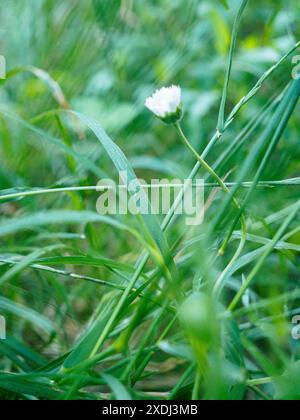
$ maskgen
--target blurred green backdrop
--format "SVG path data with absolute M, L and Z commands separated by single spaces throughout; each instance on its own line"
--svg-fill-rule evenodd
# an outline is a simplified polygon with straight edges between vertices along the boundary
M 62 107 L 69 107 L 97 119 L 124 152 L 139 176 L 146 179 L 158 177 L 186 177 L 194 164 L 194 158 L 184 151 L 176 133 L 151 116 L 144 106 L 145 98 L 161 85 L 179 84 L 183 90 L 184 115 L 183 126 L 195 149 L 202 151 L 215 131 L 228 59 L 233 22 L 240 0 L 86 0 L 31 0 L 21 1 L 1 0 L 0 31 L 0 54 L 6 57 L 8 77 L 0 86 L 0 109 L 6 111 L 0 115 L 0 190 L 22 188 L 96 185 L 101 176 L 115 177 L 116 173 L 104 150 L 84 126 L 65 116 L 58 120 L 50 111 Z M 78 334 L 92 315 L 97 313 L 99 300 L 111 297 L 109 290 L 73 280 L 62 283 L 58 275 L 27 269 L 18 273 L 3 285 L 2 309 L 7 313 L 9 330 L 14 338 L 51 360 L 69 350 Z M 300 5 L 297 0 L 258 1 L 251 0 L 243 16 L 238 36 L 226 109 L 227 114 L 247 94 L 263 74 L 299 41 Z M 79 229 L 53 229 L 46 227 L 4 238 L 0 243 L 1 258 L 13 255 L 25 255 L 41 247 L 60 245 L 67 247 L 66 251 L 48 251 L 49 255 L 65 254 L 103 256 L 133 265 L 140 249 L 135 240 L 106 227 L 89 224 Z M 248 318 L 240 317 L 239 325 L 246 330 L 245 348 L 249 340 L 260 349 L 250 353 L 261 362 L 260 369 L 265 377 L 268 356 L 274 374 L 280 374 L 299 354 L 299 345 L 290 338 L 290 313 L 298 310 L 296 300 L 289 308 L 280 303 L 269 308 L 264 315 L 276 318 L 274 322 L 264 324 L 261 316 L 247 331 Z M 295 232 L 288 240 L 297 248 L 271 254 L 256 280 L 260 298 L 272 298 L 293 290 L 299 285 L 299 253 L 300 237 L 296 219 Z M 290 56 L 264 84 L 261 90 L 241 111 L 209 155 L 209 161 L 213 164 L 251 120 L 261 113 L 265 106 L 281 92 L 290 80 L 292 65 Z M 276 230 L 266 219 L 287 207 L 299 199 L 299 186 L 290 186 L 258 189 L 247 210 L 251 233 L 271 239 Z M 89 193 L 49 195 L 1 204 L 0 213 L 3 223 L 10 218 L 53 209 L 95 210 L 97 194 Z M 300 139 L 299 105 L 263 175 L 265 181 L 299 177 Z M 199 274 L 199 259 L 204 258 L 205 246 L 196 241 L 184 254 L 180 273 L 188 291 Z M 221 174 L 234 182 L 238 168 L 247 157 L 255 140 L 267 123 L 266 117 L 243 145 L 221 167 Z M 6 299 L 21 304 L 50 320 L 55 326 L 50 336 L 40 330 L 30 316 L 8 308 Z M 181 368 L 170 361 L 169 376 L 151 381 L 140 387 L 167 391 L 178 379 Z M 99 170 L 92 171 L 45 137 L 44 133 L 60 139 L 82 156 L 86 156 Z M 76 274 L 103 278 L 107 281 L 117 281 L 115 274 L 105 267 L 76 267 Z M 0 364 L 5 370 L 29 372 L 8 356 L 8 350 L 3 349 L 3 358 Z M 171 244 L 184 233 L 184 226 L 176 223 L 167 234 Z M 208 211 L 207 220 L 213 219 L 220 203 L 218 198 Z M 254 251 L 260 242 L 252 238 L 248 243 L 247 252 Z M 261 373 L 253 360 L 247 367 L 249 372 Z M 253 179 L 257 166 L 247 174 L 245 181 Z M 29 130 L 27 124 L 32 124 L 41 132 Z M 7 263 L 0 267 L 3 276 L 7 269 Z M 135 225 L 135 221 L 128 218 L 127 223 Z M 40 74 L 32 66 L 46 72 Z M 286 308 L 289 315 L 282 316 Z

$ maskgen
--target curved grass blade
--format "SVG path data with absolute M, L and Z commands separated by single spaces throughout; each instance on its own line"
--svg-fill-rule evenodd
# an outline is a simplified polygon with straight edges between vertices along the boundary
M 127 176 L 127 183 L 134 183 L 141 192 L 141 208 L 147 209 L 147 214 L 141 214 L 140 221 L 141 227 L 145 233 L 146 227 L 148 240 L 151 240 L 151 246 L 153 246 L 153 242 L 156 244 L 160 252 L 166 268 L 167 270 L 170 266 L 174 272 L 175 268 L 175 265 L 166 239 L 156 217 L 151 210 L 151 205 L 146 195 L 129 162 L 124 154 L 118 146 L 113 141 L 96 121 L 82 114 L 76 112 L 70 111 L 70 113 L 76 116 L 79 120 L 90 128 L 102 145 L 108 154 L 120 175 L 124 172 Z M 133 191 L 131 194 L 134 195 Z
M 73 256 L 59 256 L 44 258 L 40 258 L 36 260 L 36 263 L 43 265 L 77 265 L 97 267 L 103 267 L 110 268 L 118 270 L 129 273 L 133 273 L 133 268 L 128 264 L 118 262 L 110 259 L 99 257 L 94 257 L 82 255 L 82 256 L 75 255 Z
M 62 247 L 62 245 L 53 245 L 55 246 L 51 246 L 40 249 L 35 250 L 31 253 L 29 255 L 25 256 L 17 262 L 15 266 L 14 266 L 10 269 L 1 277 L 0 278 L 0 286 L 1 286 L 19 273 L 39 258 L 46 253 L 57 249 Z
M 95 222 L 107 224 L 118 229 L 129 232 L 143 243 L 142 239 L 137 231 L 123 224 L 108 216 L 102 216 L 90 211 L 79 211 L 56 210 L 41 212 L 13 219 L 0 224 L 0 237 L 16 233 L 23 230 L 31 229 L 42 226 L 46 226 L 52 224 L 82 224 Z
M 286 230 L 297 214 L 300 210 L 300 200 L 294 205 L 294 209 L 289 216 L 283 223 L 269 244 L 265 246 L 265 250 L 263 254 L 259 259 L 249 275 L 229 306 L 229 310 L 233 311 L 254 279 L 263 265 L 266 259 L 271 253 L 284 234 Z
M 54 146 L 59 149 L 68 156 L 70 156 L 81 166 L 89 170 L 99 178 L 105 177 L 106 179 L 107 175 L 100 168 L 87 157 L 74 150 L 70 147 L 64 142 L 41 129 L 28 122 L 15 114 L 11 112 L 7 112 L 6 110 L 0 109 L 0 113 L 4 115 L 8 119 L 14 122 L 19 124 L 24 127 L 36 134 L 44 141 Z
M 242 204 L 235 217 L 225 241 L 228 242 L 238 222 L 241 215 L 260 179 L 266 167 L 273 152 L 281 138 L 284 131 L 294 111 L 300 96 L 300 80 L 294 80 L 279 105 L 276 111 L 273 115 L 264 131 L 246 160 L 241 170 L 236 186 L 231 191 L 232 195 L 235 194 L 243 182 L 244 178 L 251 168 L 256 160 L 264 145 L 268 144 L 268 147 L 263 157 L 250 188 Z M 221 209 L 215 225 L 217 226 L 221 220 L 230 203 L 228 197 Z
M 64 94 L 60 86 L 46 71 L 36 67 L 32 66 L 24 66 L 12 70 L 6 73 L 6 81 L 13 77 L 23 73 L 31 73 L 45 84 L 55 99 L 62 108 L 68 108 L 68 104 Z
M 233 60 L 233 56 L 236 44 L 239 26 L 244 11 L 247 5 L 248 0 L 242 0 L 242 2 L 234 22 L 232 34 L 231 44 L 230 46 L 229 57 L 226 74 L 223 91 L 220 108 L 219 112 L 218 123 L 217 129 L 219 133 L 223 133 L 225 125 L 225 110 L 227 97 L 232 67 Z
M 42 330 L 49 334 L 55 333 L 55 328 L 52 322 L 48 319 L 42 315 L 31 309 L 20 304 L 0 296 L 0 309 L 2 313 L 9 313 L 13 314 L 18 317 L 22 318 L 35 325 Z
M 128 400 L 132 400 L 131 396 L 130 395 L 125 387 L 118 379 L 113 376 L 109 374 L 102 373 L 101 375 L 102 377 L 111 389 L 113 391 L 114 395 L 117 400 L 124 400 L 124 401 Z

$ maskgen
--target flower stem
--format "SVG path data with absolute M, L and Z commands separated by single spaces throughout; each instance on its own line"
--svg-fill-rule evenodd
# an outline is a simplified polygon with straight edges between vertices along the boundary
M 217 174 L 209 165 L 197 152 L 190 143 L 187 138 L 183 132 L 181 127 L 178 121 L 175 125 L 175 126 L 180 135 L 180 136 L 184 143 L 196 158 L 203 168 L 209 173 L 225 192 L 230 194 L 230 191 L 226 185 L 223 181 Z
M 176 122 L 175 126 L 183 142 L 195 157 L 204 169 L 209 173 L 222 189 L 225 192 L 231 196 L 231 192 L 224 182 L 218 175 L 214 170 L 198 153 L 190 143 L 183 131 L 179 122 Z M 242 215 L 241 218 L 242 237 L 240 245 L 237 251 L 226 270 L 225 275 L 231 265 L 234 263 L 241 253 L 243 248 L 246 241 L 246 233 L 247 235 L 246 226 L 246 221 L 244 215 Z M 224 255 L 224 253 L 228 243 L 228 241 L 225 241 L 222 246 L 219 250 L 219 255 Z M 236 199 L 232 196 L 232 200 L 237 209 L 239 210 L 241 209 L 240 205 Z M 220 277 L 223 279 L 224 275 Z

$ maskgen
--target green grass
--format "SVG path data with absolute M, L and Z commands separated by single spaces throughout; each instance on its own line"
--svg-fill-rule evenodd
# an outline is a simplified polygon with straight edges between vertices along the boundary
M 0 53 L 7 60 L 7 78 L 0 81 L 0 313 L 7 321 L 7 339 L 0 341 L 0 399 L 69 400 L 73 399 L 248 400 L 300 399 L 299 375 L 300 340 L 293 339 L 293 316 L 300 314 L 299 267 L 300 238 L 299 109 L 300 80 L 292 80 L 293 56 L 300 54 L 299 33 L 299 3 L 295 0 L 260 3 L 256 0 L 201 1 L 195 0 L 95 0 L 87 2 L 46 0 L 21 2 L 2 0 Z M 130 179 L 204 178 L 206 211 L 202 226 L 189 226 L 175 212 L 180 196 L 166 216 L 138 215 L 99 216 L 96 211 L 98 180 L 105 178 L 116 179 L 121 170 L 126 170 Z M 163 124 L 145 109 L 143 100 L 157 88 L 174 84 L 182 86 L 184 114 L 180 129 Z

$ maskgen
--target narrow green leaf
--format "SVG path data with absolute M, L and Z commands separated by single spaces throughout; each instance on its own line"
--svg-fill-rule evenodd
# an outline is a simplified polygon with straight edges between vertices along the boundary
M 123 384 L 116 378 L 111 375 L 103 373 L 101 375 L 113 392 L 117 400 L 132 400 L 132 398 Z
M 37 312 L 25 306 L 0 296 L 0 312 L 5 313 L 9 313 L 26 320 L 49 334 L 51 334 L 56 330 L 52 322 L 44 316 Z
M 119 173 L 126 173 L 128 183 L 133 183 L 138 186 L 141 192 L 141 208 L 148 209 L 147 214 L 142 214 L 140 220 L 142 219 L 144 223 L 140 223 L 142 229 L 145 231 L 145 227 L 148 234 L 157 246 L 160 251 L 166 267 L 171 267 L 174 272 L 175 266 L 173 260 L 167 241 L 159 224 L 155 215 L 151 214 L 151 206 L 147 196 L 144 191 L 129 162 L 124 154 L 121 150 L 112 140 L 102 128 L 99 123 L 84 115 L 76 112 L 70 112 L 74 115 L 77 116 L 80 121 L 88 126 L 94 133 L 97 138 L 105 149 Z
M 225 126 L 225 110 L 228 91 L 231 74 L 233 60 L 233 56 L 236 44 L 239 26 L 244 11 L 247 5 L 248 0 L 242 0 L 241 5 L 239 9 L 236 17 L 234 23 L 230 48 L 227 68 L 224 85 L 220 108 L 219 112 L 218 123 L 217 130 L 218 128 L 219 133 L 223 133 Z

